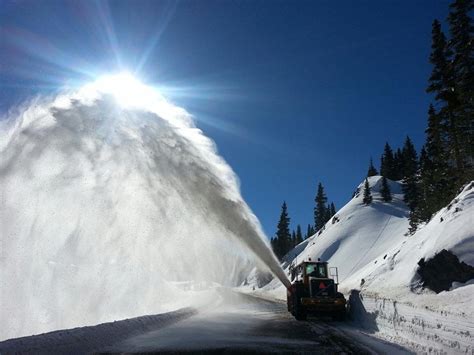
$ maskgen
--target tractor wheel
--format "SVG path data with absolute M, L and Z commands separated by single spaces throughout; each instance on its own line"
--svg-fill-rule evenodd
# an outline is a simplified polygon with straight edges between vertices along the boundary
M 346 319 L 346 311 L 344 310 L 336 312 L 333 315 L 333 319 L 339 321 L 345 321 Z
M 297 294 L 293 294 L 292 301 L 291 314 L 294 316 L 296 320 L 300 321 L 301 320 L 306 320 L 306 313 L 303 307 L 299 301 L 298 300 L 298 296 Z
M 305 310 L 302 305 L 298 302 L 298 298 L 296 297 L 294 297 L 293 308 L 293 312 L 292 313 L 296 320 L 301 321 L 303 321 L 307 319 L 307 315 Z
M 305 321 L 307 320 L 307 316 L 306 312 L 305 312 L 302 310 L 298 310 L 295 315 L 295 319 L 299 321 Z

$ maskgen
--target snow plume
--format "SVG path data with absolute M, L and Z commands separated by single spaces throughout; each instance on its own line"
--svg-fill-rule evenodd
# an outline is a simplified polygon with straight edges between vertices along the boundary
M 255 265 L 266 266 L 284 282 L 288 282 L 265 238 L 258 221 L 240 195 L 237 178 L 231 169 L 217 153 L 213 142 L 194 126 L 192 119 L 184 110 L 174 106 L 150 88 L 140 84 L 129 92 L 115 92 L 112 85 L 99 81 L 73 93 L 65 94 L 51 100 L 37 100 L 0 122 L 0 276 L 2 284 L 0 294 L 1 339 L 158 312 L 183 305 L 175 300 L 192 299 L 178 286 L 186 282 L 205 284 L 215 282 L 226 285 L 237 285 Z

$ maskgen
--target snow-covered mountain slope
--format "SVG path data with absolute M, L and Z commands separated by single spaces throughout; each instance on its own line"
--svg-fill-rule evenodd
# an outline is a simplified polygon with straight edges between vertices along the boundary
M 171 104 L 153 89 L 126 77 L 105 79 L 84 87 L 77 92 L 62 94 L 56 98 L 36 100 L 11 113 L 10 117 L 0 120 L 0 340 L 8 338 L 162 312 L 187 305 L 194 300 L 176 282 L 217 283 L 234 286 L 257 264 L 267 264 L 276 274 L 283 273 L 268 244 L 258 221 L 240 195 L 238 180 L 232 170 L 217 153 L 213 142 L 194 126 L 191 116 L 184 110 Z
M 368 263 L 355 272 L 344 282 L 343 287 L 348 288 L 355 288 L 362 277 L 365 281 L 364 289 L 382 293 L 393 293 L 394 288 L 415 290 L 419 289 L 418 262 L 422 259 L 428 260 L 444 249 L 451 252 L 468 265 L 474 265 L 474 182 L 465 187 L 461 193 L 445 208 L 441 210 L 432 218 L 430 222 L 423 226 L 412 236 L 398 235 L 397 242 L 387 246 L 383 257 L 375 258 L 372 263 Z
M 408 343 L 417 350 L 426 351 L 432 346 L 445 351 L 454 347 L 459 351 L 472 351 L 474 323 L 469 319 L 474 319 L 474 282 L 453 283 L 452 290 L 437 294 L 421 287 L 418 262 L 422 259 L 428 260 L 444 249 L 450 251 L 466 264 L 474 266 L 474 182 L 469 183 L 449 206 L 441 210 L 425 225 L 420 226 L 416 233 L 408 236 L 408 209 L 404 203 L 400 183 L 389 181 L 393 196 L 393 202 L 383 202 L 380 195 L 381 176 L 369 177 L 374 202 L 369 207 L 362 203 L 363 183 L 358 187 L 355 197 L 350 200 L 323 229 L 288 253 L 284 262 L 287 272 L 290 262 L 299 262 L 307 259 L 328 261 L 330 266 L 338 267 L 340 284 L 338 288 L 348 296 L 353 289 L 358 291 L 354 294 L 365 315 L 372 314 L 360 321 L 367 323 L 369 318 L 373 323 L 374 329 L 378 329 L 387 339 Z M 285 288 L 274 281 L 264 287 L 264 291 L 269 292 L 278 298 L 286 298 Z M 420 339 L 426 339 L 421 346 Z
M 398 240 L 392 236 L 404 235 L 408 228 L 408 210 L 404 203 L 400 184 L 396 182 L 388 182 L 393 193 L 393 201 L 389 203 L 383 202 L 379 193 L 381 182 L 380 177 L 369 177 L 374 203 L 367 206 L 362 203 L 362 197 L 363 183 L 358 187 L 354 197 L 329 221 L 321 232 L 316 234 L 307 240 L 305 249 L 296 256 L 297 261 L 301 261 L 310 258 L 314 260 L 320 259 L 325 261 L 329 261 L 331 265 L 338 266 L 339 280 L 342 283 L 357 270 L 384 255 Z M 287 256 L 293 260 L 295 255 L 291 252 Z

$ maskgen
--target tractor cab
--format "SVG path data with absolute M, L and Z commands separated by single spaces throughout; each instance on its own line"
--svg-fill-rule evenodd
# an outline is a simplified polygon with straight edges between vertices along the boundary
M 345 316 L 346 301 L 343 295 L 337 291 L 338 281 L 338 275 L 337 268 L 329 268 L 327 262 L 319 261 L 315 262 L 310 260 L 299 263 L 290 267 L 290 276 L 292 284 L 287 293 L 288 310 L 298 319 L 306 319 L 307 314 L 327 313 L 339 319 Z
M 311 261 L 305 261 L 290 269 L 291 277 L 291 281 L 302 283 L 308 289 L 311 296 L 321 295 L 322 296 L 334 295 L 337 290 L 337 279 L 338 277 L 337 268 L 331 268 L 331 276 L 329 273 L 328 263 L 320 261 L 315 262 Z M 336 279 L 332 278 L 330 277 L 335 277 Z

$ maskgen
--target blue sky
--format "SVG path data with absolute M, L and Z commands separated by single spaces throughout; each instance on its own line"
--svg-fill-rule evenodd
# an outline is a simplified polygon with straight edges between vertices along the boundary
M 322 182 L 330 199 L 339 208 L 348 201 L 357 185 L 364 178 L 371 155 L 377 165 L 386 139 L 395 147 L 401 145 L 406 135 L 410 135 L 419 148 L 423 142 L 429 96 L 424 91 L 431 68 L 428 62 L 431 25 L 434 18 L 445 20 L 450 1 L 322 1 L 185 1 L 177 2 L 155 1 L 102 1 L 0 0 L 0 112 L 32 95 L 53 92 L 65 84 L 73 85 L 90 80 L 95 75 L 124 68 L 133 71 L 145 82 L 161 87 L 167 97 L 193 114 L 199 127 L 216 142 L 219 151 L 240 177 L 243 196 L 261 221 L 268 235 L 273 236 L 283 200 L 287 201 L 293 225 L 312 223 L 314 199 L 317 183 Z

